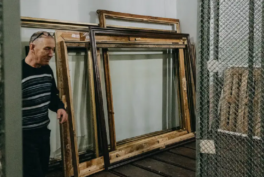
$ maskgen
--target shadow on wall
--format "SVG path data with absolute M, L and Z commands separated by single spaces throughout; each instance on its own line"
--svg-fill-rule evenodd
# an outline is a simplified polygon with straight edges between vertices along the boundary
M 92 11 L 89 13 L 90 19 L 89 23 L 99 23 L 98 16 L 96 11 Z

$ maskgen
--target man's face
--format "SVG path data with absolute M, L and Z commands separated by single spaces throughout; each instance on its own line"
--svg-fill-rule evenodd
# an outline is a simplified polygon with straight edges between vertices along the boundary
M 39 38 L 30 45 L 32 45 L 32 49 L 35 55 L 36 59 L 36 64 L 41 65 L 41 66 L 48 65 L 50 60 L 53 56 L 54 55 L 55 43 L 54 39 L 51 37 L 41 37 L 43 38 Z

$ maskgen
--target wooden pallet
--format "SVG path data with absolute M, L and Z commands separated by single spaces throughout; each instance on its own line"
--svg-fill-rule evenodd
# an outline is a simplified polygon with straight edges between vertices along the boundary
M 253 116 L 254 124 L 254 136 L 260 136 L 260 105 L 261 83 L 260 77 L 261 72 L 260 68 L 255 68 L 253 72 L 254 88 L 248 88 L 248 68 L 237 68 L 233 67 L 227 69 L 224 74 L 223 95 L 220 101 L 220 107 L 221 105 L 220 114 L 220 129 L 238 133 L 247 134 L 248 130 L 248 94 L 254 94 L 254 103 L 253 107 L 254 113 L 253 111 L 254 118 Z

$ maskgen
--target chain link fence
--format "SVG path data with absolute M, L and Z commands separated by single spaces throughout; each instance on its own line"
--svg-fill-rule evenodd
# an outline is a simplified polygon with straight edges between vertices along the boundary
M 199 38 L 197 72 L 197 113 L 198 117 L 197 130 L 197 176 L 210 177 L 240 177 L 244 176 L 253 177 L 264 177 L 264 67 L 264 0 L 199 0 Z

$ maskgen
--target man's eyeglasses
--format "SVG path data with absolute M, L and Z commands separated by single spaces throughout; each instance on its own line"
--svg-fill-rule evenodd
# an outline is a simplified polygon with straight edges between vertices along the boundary
M 43 35 L 49 37 L 47 36 L 51 36 L 53 39 L 53 35 L 48 32 L 42 32 L 40 33 L 30 41 L 33 42 L 37 39 Z

